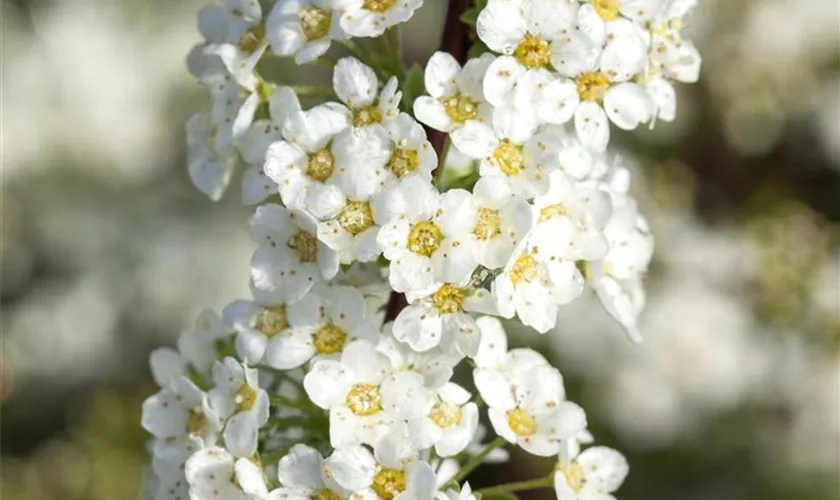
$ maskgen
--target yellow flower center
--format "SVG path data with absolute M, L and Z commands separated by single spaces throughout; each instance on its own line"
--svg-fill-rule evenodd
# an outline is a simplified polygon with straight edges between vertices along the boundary
M 524 168 L 525 158 L 524 154 L 521 148 L 507 139 L 503 139 L 493 152 L 493 157 L 498 165 L 502 172 L 509 176 L 516 175 Z
M 257 24 L 244 34 L 240 36 L 239 41 L 240 48 L 245 52 L 249 54 L 256 52 L 256 51 L 262 43 L 265 37 L 265 24 Z
M 325 148 L 310 155 L 307 161 L 306 174 L 315 181 L 323 182 L 330 178 L 333 172 L 335 160 L 333 155 L 329 148 Z
M 256 402 L 258 394 L 247 382 L 242 381 L 234 397 L 234 401 L 237 412 L 248 411 L 252 409 Z
M 561 469 L 570 487 L 576 492 L 581 490 L 585 484 L 586 480 L 581 467 L 575 460 L 569 466 Z
M 437 402 L 430 412 L 429 417 L 435 424 L 441 428 L 448 428 L 460 424 L 462 417 L 462 409 L 457 405 L 442 401 Z
M 500 234 L 501 232 L 501 221 L 498 210 L 496 210 L 485 208 L 480 208 L 478 212 L 477 222 L 474 231 L 477 239 L 482 241 L 490 239 Z
M 187 421 L 187 431 L 190 436 L 202 436 L 208 427 L 208 421 L 201 406 L 190 409 Z
M 354 110 L 353 125 L 356 127 L 362 127 L 377 123 L 381 123 L 383 119 L 382 113 L 378 107 L 374 105 L 372 105 L 358 110 Z
M 533 435 L 536 431 L 536 426 L 533 417 L 527 412 L 519 408 L 517 408 L 507 413 L 507 421 L 512 431 L 520 437 L 527 437 Z
M 406 490 L 406 477 L 404 471 L 387 468 L 382 468 L 374 478 L 372 487 L 380 499 L 385 500 L 391 500 Z
M 510 278 L 513 284 L 516 285 L 523 279 L 528 282 L 532 281 L 538 274 L 538 266 L 536 260 L 531 255 L 527 254 L 517 259 L 509 272 Z
M 408 243 L 408 249 L 417 254 L 429 257 L 438 249 L 443 239 L 443 233 L 432 221 L 421 221 L 414 225 L 409 232 Z
M 340 496 L 331 490 L 326 488 L 317 490 L 311 497 L 310 496 L 311 500 L 341 500 Z
M 346 397 L 345 405 L 355 414 L 361 416 L 369 416 L 381 411 L 381 397 L 378 386 L 365 383 L 358 383 L 353 385 Z
M 322 38 L 329 33 L 333 15 L 332 10 L 325 8 L 314 6 L 302 7 L 299 14 L 300 22 L 303 33 L 307 40 L 317 40 Z
M 287 315 L 285 306 L 281 305 L 272 305 L 264 308 L 256 315 L 254 327 L 264 335 L 270 339 L 288 327 Z
M 568 214 L 567 210 L 560 204 L 554 204 L 545 207 L 540 211 L 539 222 L 542 222 L 556 216 L 563 216 Z
M 389 168 L 396 177 L 400 178 L 407 174 L 416 170 L 419 164 L 418 155 L 417 151 L 410 149 L 398 149 L 392 153 L 388 163 Z
M 524 66 L 530 68 L 541 68 L 549 65 L 551 50 L 549 42 L 534 36 L 527 32 L 524 37 L 517 46 L 514 51 L 515 58 Z
M 460 123 L 476 118 L 478 114 L 478 107 L 477 103 L 468 97 L 462 94 L 458 94 L 450 97 L 444 97 L 440 98 L 440 102 L 444 105 L 447 115 L 454 121 Z
M 576 81 L 577 91 L 581 99 L 585 101 L 596 101 L 601 99 L 609 88 L 610 84 L 609 78 L 601 72 L 587 72 L 578 77 Z
M 457 312 L 462 310 L 464 299 L 464 290 L 454 286 L 449 283 L 447 283 L 440 287 L 438 291 L 433 294 L 432 298 L 434 306 L 442 313 L 449 314 Z
M 337 219 L 340 226 L 353 235 L 358 235 L 373 225 L 374 221 L 372 211 L 368 202 L 364 201 L 348 201 L 344 208 L 340 212 Z
M 293 236 L 292 247 L 297 251 L 300 261 L 306 263 L 313 263 L 317 261 L 318 251 L 318 241 L 316 237 L 307 231 L 301 230 Z
M 606 21 L 610 21 L 616 19 L 619 14 L 618 4 L 617 0 L 592 0 L 592 5 L 601 18 Z
M 391 8 L 396 2 L 396 0 L 364 0 L 363 4 L 363 8 L 375 12 L 383 12 Z
M 332 354 L 341 351 L 345 344 L 347 333 L 342 329 L 332 324 L 328 324 L 315 332 L 313 336 L 313 344 L 318 354 Z

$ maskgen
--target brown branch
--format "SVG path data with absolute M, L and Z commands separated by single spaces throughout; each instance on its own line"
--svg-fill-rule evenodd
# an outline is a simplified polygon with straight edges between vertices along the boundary
M 472 6 L 472 0 L 449 0 L 448 7 L 440 50 L 450 53 L 456 59 L 463 65 L 467 58 L 467 53 L 470 45 L 469 32 L 466 25 L 460 21 L 460 16 Z M 405 295 L 396 291 L 392 291 L 387 307 L 385 318 L 386 323 L 395 319 L 400 312 L 408 305 Z M 446 133 L 426 128 L 427 134 L 436 152 L 440 158 L 446 138 Z

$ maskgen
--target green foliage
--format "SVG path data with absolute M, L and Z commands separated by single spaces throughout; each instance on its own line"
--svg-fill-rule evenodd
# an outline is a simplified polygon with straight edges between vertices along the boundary
M 424 71 L 418 64 L 414 64 L 406 73 L 402 88 L 403 95 L 402 99 L 402 103 L 404 110 L 410 112 L 413 108 L 413 104 L 417 97 L 423 95 L 425 91 L 424 76 Z

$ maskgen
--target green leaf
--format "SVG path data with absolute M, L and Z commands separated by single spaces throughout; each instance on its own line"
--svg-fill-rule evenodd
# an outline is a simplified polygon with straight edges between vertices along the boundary
M 475 0 L 474 2 L 475 8 L 479 10 L 479 11 L 483 9 L 487 6 L 488 0 Z
M 468 58 L 476 58 L 487 52 L 490 52 L 490 50 L 484 43 L 478 40 L 468 49 Z
M 405 79 L 402 89 L 403 94 L 402 101 L 405 110 L 412 111 L 414 100 L 425 92 L 424 75 L 423 69 L 419 65 L 415 64 L 407 71 Z
M 470 26 L 475 27 L 477 22 L 477 19 L 481 9 L 477 7 L 474 7 L 462 13 L 460 20 L 464 23 Z
M 519 500 L 518 496 L 512 493 L 496 493 L 498 494 L 482 495 L 480 500 Z

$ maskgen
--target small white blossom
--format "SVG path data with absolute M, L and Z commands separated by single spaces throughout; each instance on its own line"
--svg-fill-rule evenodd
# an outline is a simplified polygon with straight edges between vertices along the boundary
M 552 166 L 541 159 L 543 155 L 539 153 L 540 143 L 533 137 L 533 129 L 519 129 L 502 125 L 494 120 L 492 125 L 471 121 L 452 132 L 451 138 L 456 147 L 469 157 L 480 161 L 480 173 L 482 177 L 497 177 L 506 181 L 512 194 L 527 199 L 545 192 L 548 188 L 548 169 Z
M 347 109 L 332 102 L 314 107 L 308 111 L 291 114 L 283 129 L 284 140 L 273 143 L 268 147 L 264 166 L 265 174 L 279 186 L 281 198 L 286 206 L 305 209 L 318 208 L 311 200 L 323 198 L 322 192 L 329 190 L 329 186 L 336 181 L 338 170 L 332 144 L 337 135 L 349 127 Z
M 586 418 L 582 409 L 577 405 L 566 400 L 562 377 L 556 369 L 547 365 L 536 365 L 518 374 L 507 377 L 487 376 L 491 371 L 477 371 L 475 375 L 476 385 L 488 405 L 488 413 L 495 432 L 508 441 L 518 445 L 530 453 L 540 456 L 550 456 L 558 454 L 560 450 L 561 440 L 570 438 L 586 427 Z
M 217 500 L 221 498 L 228 500 L 264 500 L 269 493 L 263 477 L 263 473 L 260 467 L 247 458 L 236 458 L 223 448 L 211 447 L 198 451 L 187 460 L 185 471 L 190 493 L 190 500 Z
M 223 0 L 204 7 L 198 12 L 198 30 L 207 41 L 214 44 L 235 43 L 245 40 L 245 36 L 253 27 L 259 23 L 262 17 L 262 11 L 258 0 Z
M 495 58 L 492 54 L 486 53 L 478 58 L 470 59 L 462 68 L 452 55 L 444 52 L 436 52 L 429 60 L 425 68 L 424 79 L 427 96 L 421 96 L 416 99 L 413 106 L 415 115 L 419 121 L 437 130 L 450 132 L 470 120 L 485 121 L 491 117 L 492 106 L 486 102 L 482 83 L 487 69 Z
M 213 201 L 220 199 L 229 185 L 237 163 L 235 148 L 230 146 L 219 148 L 218 129 L 214 125 L 210 112 L 194 114 L 187 122 L 186 129 L 188 172 L 191 180 L 196 187 Z
M 461 356 L 454 356 L 443 351 L 439 348 L 431 349 L 424 352 L 418 352 L 407 344 L 399 341 L 394 337 L 392 329 L 393 323 L 388 323 L 383 328 L 383 333 L 380 337 L 376 347 L 377 351 L 385 355 L 390 360 L 392 369 L 397 372 L 402 370 L 415 372 L 423 376 L 425 386 L 432 390 L 438 389 L 447 383 L 452 378 L 455 365 L 461 360 Z
M 353 497 L 374 500 L 434 500 L 437 490 L 436 474 L 427 462 L 421 461 L 401 437 L 392 434 L 383 438 L 375 448 L 375 457 L 371 455 L 365 448 L 359 447 L 338 448 L 330 458 L 327 467 L 330 473 L 340 485 L 354 492 Z
M 341 26 L 347 34 L 356 37 L 378 37 L 388 28 L 407 21 L 411 18 L 415 10 L 423 4 L 423 0 L 346 0 L 343 4 L 343 14 L 341 18 Z
M 254 286 L 258 289 L 272 294 L 281 302 L 293 302 L 304 296 L 316 283 L 333 278 L 339 270 L 339 258 L 337 253 L 317 239 L 317 222 L 311 215 L 299 210 L 291 210 L 276 204 L 267 204 L 259 207 L 250 222 L 250 233 L 253 239 L 261 244 L 253 257 L 251 269 Z
M 185 377 L 174 377 L 157 394 L 146 399 L 143 406 L 141 425 L 156 438 L 154 445 L 154 455 L 165 462 L 185 458 L 195 451 L 215 444 L 222 427 L 219 417 L 210 406 L 208 396 Z
M 304 380 L 304 387 L 310 399 L 318 406 L 330 411 L 330 439 L 333 447 L 362 444 L 375 445 L 380 438 L 392 431 L 398 420 L 406 420 L 427 413 L 433 404 L 431 396 L 425 387 L 423 377 L 416 373 L 404 371 L 392 373 L 388 358 L 377 352 L 372 344 L 363 340 L 357 340 L 347 345 L 339 360 L 321 360 L 316 362 Z
M 346 346 L 357 339 L 363 339 L 374 344 L 378 340 L 378 333 L 375 327 L 366 319 L 364 299 L 361 293 L 354 288 L 343 286 L 331 286 L 318 293 L 312 292 L 299 301 L 287 307 L 287 321 L 289 328 L 277 336 L 267 356 L 273 367 L 280 369 L 292 369 L 302 365 L 311 359 L 338 359 Z
M 346 36 L 339 23 L 341 2 L 337 0 L 283 0 L 275 3 L 266 20 L 266 37 L 275 53 L 283 56 L 294 55 L 297 64 L 303 64 L 315 60 L 327 51 L 333 40 L 343 40 Z
M 346 57 L 339 60 L 335 67 L 333 74 L 333 87 L 338 98 L 350 109 L 352 116 L 352 123 L 354 127 L 363 127 L 380 124 L 385 120 L 396 117 L 398 111 L 398 106 L 403 93 L 398 90 L 399 83 L 397 77 L 391 77 L 386 83 L 380 93 L 378 79 L 373 69 L 352 57 Z
M 468 209 L 470 193 L 463 190 L 453 190 L 440 195 L 430 183 L 418 177 L 404 179 L 393 192 L 394 196 L 389 201 L 394 204 L 395 215 L 380 230 L 377 240 L 386 258 L 390 260 L 390 283 L 395 290 L 402 292 L 431 293 L 438 288 L 442 282 L 462 283 L 467 280 L 477 265 L 473 253 L 474 238 L 469 233 L 472 229 L 470 221 L 462 216 L 463 210 Z
M 181 333 L 178 340 L 178 350 L 180 354 L 189 365 L 201 375 L 209 375 L 214 362 L 220 358 L 218 347 L 229 343 L 236 332 L 233 328 L 226 324 L 218 314 L 211 309 L 205 309 L 198 316 L 194 327 Z
M 333 453 L 334 457 L 325 460 L 318 451 L 306 445 L 296 444 L 280 461 L 278 467 L 278 477 L 282 487 L 275 490 L 268 496 L 268 500 L 301 500 L 313 498 L 336 498 L 345 499 L 349 497 L 351 492 L 344 488 L 336 482 L 329 468 L 348 467 L 354 464 L 342 463 L 343 457 L 347 455 L 354 456 L 360 452 L 356 449 Z
M 255 369 L 247 367 L 230 356 L 221 361 L 217 361 L 213 368 L 213 381 L 216 385 L 208 394 L 212 407 L 222 418 L 226 419 L 223 435 L 225 447 L 232 454 L 242 457 L 250 457 L 256 452 L 258 443 L 258 429 L 267 422 L 269 415 L 269 402 L 267 393 L 258 385 L 258 373 Z
M 554 487 L 558 500 L 614 500 L 612 494 L 619 488 L 628 474 L 629 468 L 626 460 L 621 453 L 606 447 L 597 446 L 588 448 L 578 455 L 574 454 L 567 460 L 561 460 L 557 471 L 554 475 Z
M 434 405 L 428 415 L 408 422 L 408 432 L 413 445 L 419 449 L 425 449 L 434 446 L 439 457 L 452 457 L 465 450 L 472 441 L 478 426 L 478 408 L 476 404 L 470 401 L 471 394 L 459 385 L 450 382 L 438 389 Z

